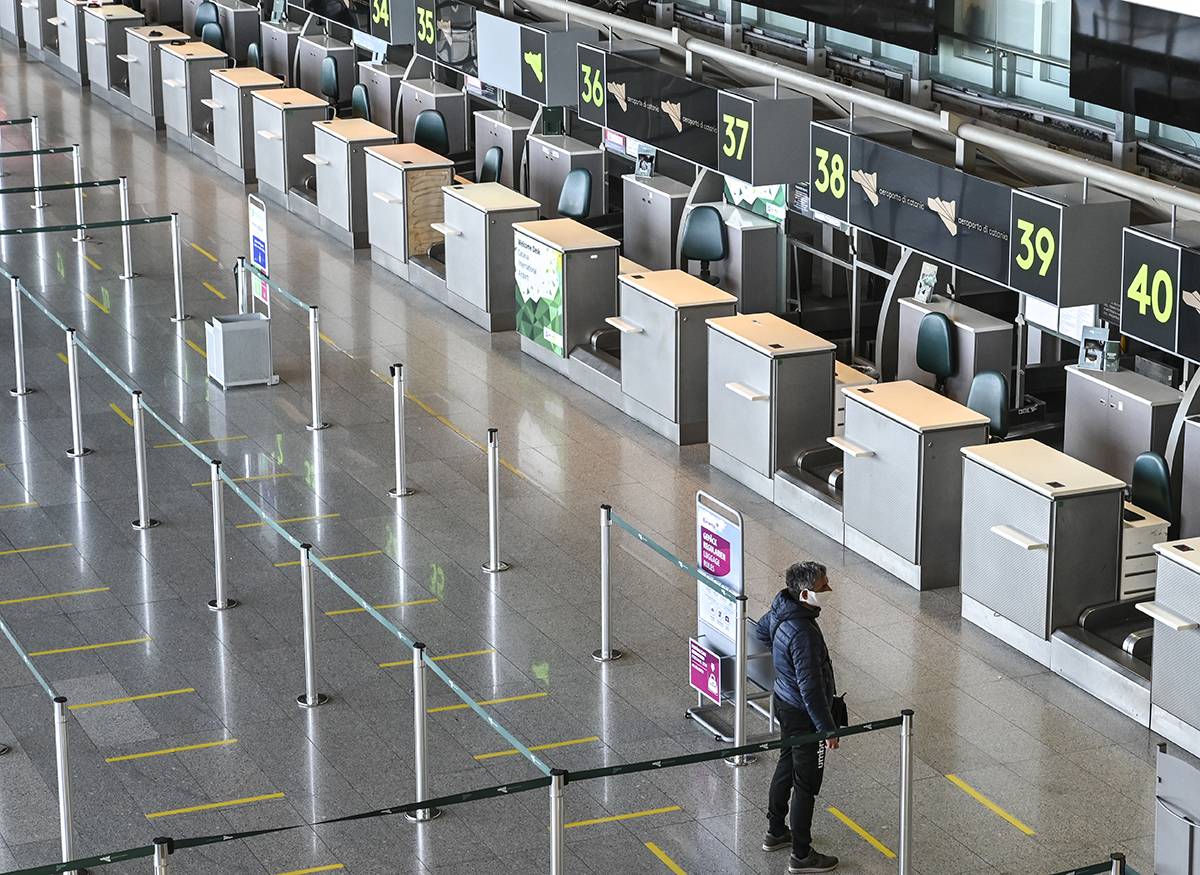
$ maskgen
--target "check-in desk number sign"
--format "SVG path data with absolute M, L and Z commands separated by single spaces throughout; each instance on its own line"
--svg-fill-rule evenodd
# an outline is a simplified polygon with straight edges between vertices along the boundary
M 578 47 L 578 84 L 579 96 L 577 112 L 581 119 L 605 128 L 607 122 L 606 95 L 606 54 L 598 49 L 581 44 Z
M 546 66 L 546 34 L 528 27 L 522 27 L 520 33 L 521 68 L 521 81 L 522 97 L 544 105 L 547 101 Z
M 749 181 L 754 179 L 753 157 L 754 153 L 753 130 L 753 120 L 754 102 L 723 91 L 718 94 L 718 109 L 720 145 L 717 170 L 738 180 Z M 781 148 L 786 144 L 779 144 Z
M 1017 291 L 1040 299 L 1058 306 L 1061 280 L 1059 244 L 1062 226 L 1062 206 L 1018 191 L 1013 191 L 1012 214 L 1009 239 L 1010 247 L 1009 285 Z
M 1124 233 L 1122 277 L 1121 326 L 1122 333 L 1172 353 L 1176 353 L 1194 361 L 1200 360 L 1200 253 L 1164 239 L 1128 227 Z
M 810 180 L 810 207 L 813 212 L 824 215 L 844 224 L 849 221 L 849 201 L 847 196 L 849 173 L 850 138 L 848 134 L 813 123 L 811 131 Z
M 390 27 L 390 0 L 370 0 L 370 27 L 371 35 L 388 42 L 391 36 Z
M 415 51 L 418 55 L 435 60 L 436 18 L 436 0 L 416 0 L 414 7 L 416 35 Z

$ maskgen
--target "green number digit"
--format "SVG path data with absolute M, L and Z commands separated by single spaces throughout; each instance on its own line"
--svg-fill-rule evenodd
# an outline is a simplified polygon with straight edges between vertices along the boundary
M 845 159 L 840 153 L 833 155 L 830 162 L 831 169 L 830 190 L 834 197 L 840 200 L 845 196 L 846 192 Z
M 433 14 L 432 10 L 424 8 L 418 8 L 418 30 L 417 37 L 418 41 L 433 45 L 435 32 L 433 24 Z
M 828 163 L 829 158 L 829 154 L 828 150 L 818 147 L 814 153 L 818 161 L 818 168 L 819 174 L 818 178 L 814 181 L 814 185 L 818 192 L 825 193 L 829 191 L 830 183 L 830 175 Z
M 1148 309 L 1151 305 L 1151 298 L 1149 292 L 1149 266 L 1143 263 L 1135 275 L 1127 290 L 1126 297 L 1137 303 L 1140 316 L 1145 316 Z
M 600 69 L 582 63 L 580 67 L 583 78 L 583 86 L 581 92 L 582 103 L 592 105 L 598 108 L 602 107 L 604 98 L 604 91 Z
M 734 116 L 730 114 L 723 114 L 722 119 L 725 125 L 725 140 L 722 145 L 723 153 L 726 157 L 741 161 L 743 157 L 750 126 L 749 121 Z
M 1035 254 L 1033 244 L 1033 235 L 1035 228 L 1034 224 L 1027 220 L 1018 220 L 1017 227 L 1020 233 L 1020 245 L 1023 251 L 1015 257 L 1016 263 L 1021 270 L 1027 271 L 1033 266 Z
M 1050 269 L 1056 250 L 1056 241 L 1053 233 L 1048 227 L 1042 227 L 1037 230 L 1035 237 L 1035 249 L 1041 264 L 1039 271 L 1040 276 L 1045 277 Z
M 1036 260 L 1041 262 L 1038 270 L 1039 276 L 1045 277 L 1048 273 L 1056 252 L 1056 243 L 1053 231 L 1047 227 L 1036 227 L 1033 222 L 1026 220 L 1017 220 L 1017 227 L 1020 234 L 1019 244 L 1023 251 L 1015 257 L 1016 265 L 1022 270 L 1027 271 L 1033 268 Z
M 1165 270 L 1159 269 L 1154 275 L 1151 284 L 1152 307 L 1155 318 L 1160 323 L 1166 323 L 1170 321 L 1173 311 L 1174 292 L 1172 275 Z
M 390 19 L 389 0 L 373 0 L 372 5 L 372 22 L 378 24 L 389 25 Z

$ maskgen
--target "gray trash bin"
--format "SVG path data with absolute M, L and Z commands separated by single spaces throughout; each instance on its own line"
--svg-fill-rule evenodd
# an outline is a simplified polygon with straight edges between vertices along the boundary
M 270 318 L 261 312 L 214 316 L 205 326 L 208 377 L 224 388 L 252 385 L 274 384 L 270 335 Z

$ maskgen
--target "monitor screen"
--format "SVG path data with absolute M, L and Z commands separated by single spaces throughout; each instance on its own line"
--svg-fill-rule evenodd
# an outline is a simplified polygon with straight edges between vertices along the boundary
M 371 12 L 369 0 L 303 0 L 303 2 L 292 2 L 288 4 L 293 10 L 292 17 L 302 19 L 311 13 L 327 21 L 350 30 L 356 30 L 366 33 L 371 33 Z M 349 34 L 342 34 L 345 38 L 349 40 Z
M 939 10 L 951 5 L 941 0 L 756 0 L 755 5 L 771 11 L 858 34 L 925 53 L 936 53 L 938 49 Z

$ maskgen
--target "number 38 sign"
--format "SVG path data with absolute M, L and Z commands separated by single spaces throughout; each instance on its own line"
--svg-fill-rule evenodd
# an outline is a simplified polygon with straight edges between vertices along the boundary
M 1121 297 L 1121 329 L 1124 334 L 1194 361 L 1200 361 L 1200 252 L 1182 245 L 1174 239 L 1169 224 L 1142 228 L 1126 228 L 1124 232 Z

